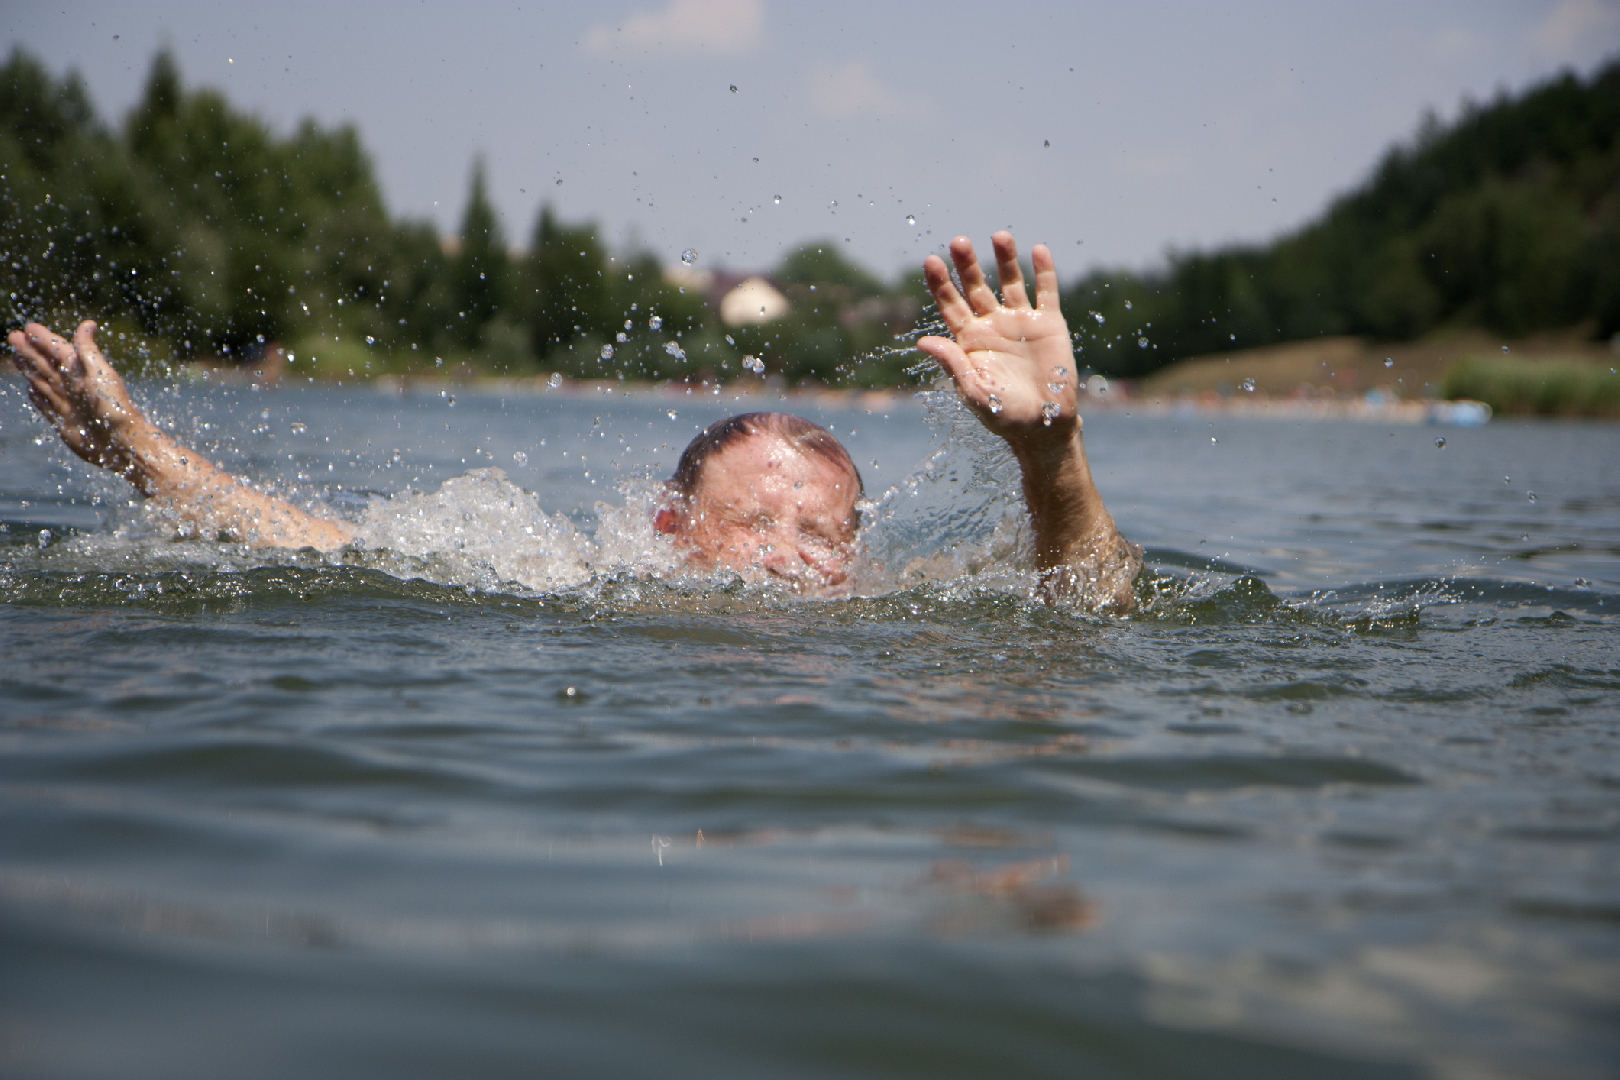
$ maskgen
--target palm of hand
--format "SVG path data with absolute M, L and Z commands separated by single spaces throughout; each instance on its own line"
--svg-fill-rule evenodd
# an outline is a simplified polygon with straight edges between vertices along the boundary
M 1075 366 L 1070 335 L 1064 318 L 1056 312 L 1001 307 L 973 319 L 953 334 L 971 364 L 956 380 L 959 393 L 994 433 L 1007 434 L 1035 425 L 1050 426 L 1051 419 L 1075 417 L 1076 411 Z
M 970 240 L 961 236 L 952 241 L 949 249 L 962 285 L 959 291 L 942 259 L 931 255 L 924 263 L 925 278 L 951 337 L 928 336 L 919 340 L 918 347 L 934 358 L 953 379 L 961 397 L 990 431 L 1016 444 L 1069 439 L 1077 429 L 1075 362 L 1067 325 L 1061 313 L 1057 273 L 1049 249 L 1039 244 L 1031 252 L 1035 275 L 1035 304 L 1030 303 L 1011 234 L 1003 231 L 992 237 L 1002 295 L 999 300 L 988 284 Z
M 142 416 L 131 400 L 125 382 L 93 345 L 93 324 L 87 324 L 80 329 L 76 346 L 34 323 L 10 336 L 10 343 L 17 354 L 18 366 L 28 379 L 30 396 L 37 408 L 51 421 L 66 446 L 78 456 L 97 466 L 123 472 L 133 465 L 129 430 Z
M 121 471 L 131 464 L 128 445 L 121 436 L 123 427 L 138 414 L 130 400 L 127 388 L 121 376 L 98 354 L 81 362 L 78 377 L 67 380 L 72 413 L 63 417 L 58 428 L 65 443 L 79 456 L 96 465 Z

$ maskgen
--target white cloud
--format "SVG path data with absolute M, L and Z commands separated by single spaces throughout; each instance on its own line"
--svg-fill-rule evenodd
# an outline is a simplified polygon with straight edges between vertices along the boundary
M 817 114 L 830 119 L 847 119 L 857 116 L 893 116 L 918 109 L 920 104 L 886 86 L 873 72 L 866 60 L 850 60 L 839 66 L 817 65 L 809 75 L 809 99 Z
M 633 48 L 672 53 L 700 52 L 735 55 L 751 52 L 764 42 L 764 0 L 670 0 L 667 6 L 657 11 L 636 13 L 619 26 L 600 25 L 588 30 L 582 44 L 587 51 L 601 53 Z
M 1539 60 L 1550 63 L 1580 65 L 1606 56 L 1620 46 L 1620 4 L 1603 0 L 1562 0 L 1531 33 L 1530 42 L 1534 56 Z

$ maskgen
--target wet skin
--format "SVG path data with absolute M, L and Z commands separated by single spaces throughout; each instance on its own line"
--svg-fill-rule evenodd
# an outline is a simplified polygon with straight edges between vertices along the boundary
M 963 402 L 990 431 L 1004 440 L 1018 461 L 1035 544 L 1035 562 L 1054 594 L 1076 595 L 1093 610 L 1123 612 L 1135 605 L 1132 583 L 1141 565 L 1141 551 L 1121 537 L 1091 478 L 1076 404 L 1077 373 L 1051 252 L 1041 244 L 1032 249 L 1036 302 L 1030 301 L 1010 232 L 992 237 L 1001 297 L 990 287 L 971 241 L 957 236 L 948 247 L 961 287 L 938 255 L 924 260 L 925 278 L 951 336 L 925 336 L 916 343 L 951 377 Z M 252 489 L 152 425 L 129 398 L 126 386 L 94 344 L 95 323 L 85 321 L 71 343 L 34 322 L 8 336 L 16 365 L 28 380 L 31 399 L 69 448 L 92 464 L 118 472 L 189 527 L 259 546 L 337 548 L 353 540 L 354 530 Z M 755 434 L 711 456 L 694 496 L 661 511 L 654 524 L 688 552 L 693 566 L 783 578 L 808 591 L 830 591 L 847 584 L 856 522 L 856 478 L 817 455 L 805 455 L 780 437 Z
M 689 563 L 697 568 L 730 570 L 748 577 L 760 571 L 807 591 L 826 591 L 847 584 L 857 525 L 858 482 L 851 472 L 820 455 L 806 452 L 776 434 L 760 433 L 746 436 L 709 457 L 695 493 L 660 510 L 654 525 L 689 554 Z

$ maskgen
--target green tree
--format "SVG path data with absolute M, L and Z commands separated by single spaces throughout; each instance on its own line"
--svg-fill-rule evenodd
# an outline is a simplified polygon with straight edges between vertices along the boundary
M 468 200 L 462 216 L 459 249 L 451 264 L 451 287 L 457 310 L 451 333 L 454 340 L 465 348 L 474 349 L 480 344 L 485 326 L 511 302 L 509 283 L 510 259 L 506 241 L 495 209 L 488 197 L 485 164 L 481 157 L 474 161 Z

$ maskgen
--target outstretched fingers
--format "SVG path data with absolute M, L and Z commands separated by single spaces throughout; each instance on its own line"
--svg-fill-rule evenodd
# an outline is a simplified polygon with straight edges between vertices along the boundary
M 957 289 L 943 260 L 936 255 L 930 255 L 925 259 L 924 266 L 925 282 L 936 303 L 949 331 L 953 334 L 959 334 L 972 320 L 974 312 L 962 295 Z
M 951 241 L 950 250 L 967 300 L 976 315 L 985 315 L 997 309 L 1000 305 L 981 268 L 972 241 L 965 236 L 959 236 Z
M 1060 295 L 1058 277 L 1053 256 L 1045 244 L 1037 244 L 1032 249 L 1031 255 L 1035 272 L 1036 290 L 1036 308 L 1042 311 L 1060 312 Z
M 994 234 L 992 238 L 1004 306 L 1012 310 L 1028 310 L 1030 305 L 1017 255 L 1016 241 L 1010 232 L 1002 230 Z
M 60 400 L 65 391 L 62 374 L 54 353 L 49 344 L 54 335 L 38 324 L 28 324 L 23 331 L 14 331 L 8 335 L 8 342 L 14 350 L 14 364 L 27 378 L 32 389 L 41 393 L 49 392 L 52 400 Z

